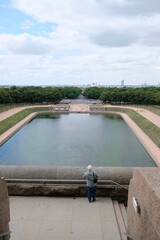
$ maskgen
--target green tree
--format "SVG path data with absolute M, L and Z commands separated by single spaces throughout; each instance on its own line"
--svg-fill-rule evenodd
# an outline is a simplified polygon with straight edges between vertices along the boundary
M 11 97 L 7 89 L 1 88 L 0 89 L 0 104 L 11 103 L 13 102 Z

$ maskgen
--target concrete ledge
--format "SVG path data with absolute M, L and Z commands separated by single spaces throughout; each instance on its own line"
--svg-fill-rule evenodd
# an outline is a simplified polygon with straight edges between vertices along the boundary
M 80 167 L 48 167 L 40 166 L 42 167 L 18 166 L 0 166 L 0 175 L 3 176 L 7 179 L 41 179 L 62 180 L 84 180 L 83 175 L 86 170 L 86 168 Z M 101 180 L 111 180 L 123 185 L 129 185 L 129 182 L 133 175 L 133 172 L 134 168 L 126 167 L 95 167 L 94 169 L 97 173 L 100 181 Z

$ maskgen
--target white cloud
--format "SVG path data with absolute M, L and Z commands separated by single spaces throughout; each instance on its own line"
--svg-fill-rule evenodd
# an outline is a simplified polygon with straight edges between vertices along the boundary
M 75 33 L 80 36 L 78 40 L 83 39 L 87 41 L 104 46 L 122 47 L 127 46 L 133 43 L 137 43 L 151 45 L 158 44 L 157 37 L 160 31 L 159 23 L 160 21 L 160 1 L 156 0 L 154 2 L 141 0 L 116 0 L 112 1 L 98 0 L 83 0 L 79 1 L 69 0 L 64 4 L 64 0 L 34 0 L 30 1 L 26 0 L 13 0 L 12 2 L 13 6 L 32 17 L 37 21 L 41 23 L 51 22 L 52 23 L 58 23 L 57 33 L 59 34 L 59 41 L 63 40 L 68 33 L 70 33 L 70 38 L 75 37 Z M 132 11 L 134 16 L 131 17 Z M 138 14 L 139 10 L 141 14 Z M 54 32 L 53 35 L 57 35 Z
M 24 29 L 25 30 L 26 29 L 30 29 L 33 25 L 34 27 L 34 22 L 29 20 L 25 20 L 21 25 L 22 29 Z
M 41 54 L 45 54 L 50 52 L 52 48 L 51 47 L 51 43 L 48 39 L 41 37 L 33 36 L 29 34 L 25 33 L 20 35 L 2 34 L 0 36 L 0 49 L 8 52 L 14 54 L 29 54 L 34 55 Z
M 36 55 L 31 57 L 28 55 L 8 55 L 0 58 L 0 73 L 1 71 L 0 82 L 3 78 L 3 82 L 7 77 L 7 81 L 13 84 L 12 79 L 14 79 L 14 84 L 18 84 L 43 85 L 48 84 L 52 85 L 57 84 L 77 84 L 97 82 L 103 84 L 119 84 L 122 78 L 127 80 L 126 84 L 130 84 L 150 82 L 152 78 L 152 84 L 156 84 L 156 80 L 159 76 L 159 68 L 156 72 L 156 69 L 159 65 L 158 56 L 154 59 L 152 55 L 156 56 L 157 48 L 154 49 L 154 53 L 151 54 L 148 48 L 143 49 L 143 53 L 139 51 L 142 49 L 139 47 L 133 47 L 133 48 L 107 49 L 98 52 L 100 53 L 93 54 L 89 53 L 83 56 L 67 56 L 62 59 L 56 59 L 51 55 L 44 56 Z M 156 62 L 154 65 L 151 63 Z
M 83 0 L 79 1 L 71 0 L 66 1 L 62 0 L 12 0 L 12 7 L 17 9 L 24 13 L 34 20 L 21 23 L 24 30 L 34 26 L 31 24 L 46 23 L 52 23 L 58 26 L 45 37 L 40 34 L 37 36 L 25 33 L 17 35 L 5 34 L 0 34 L 0 50 L 8 52 L 8 55 L 0 55 L 5 60 L 0 67 L 2 74 L 0 79 L 8 79 L 19 82 L 23 78 L 25 83 L 42 84 L 86 83 L 94 81 L 105 84 L 116 84 L 120 83 L 121 79 L 127 79 L 127 84 L 148 82 L 155 84 L 159 82 L 159 64 L 158 60 L 160 51 L 160 44 L 159 40 L 160 36 L 160 2 L 156 0 L 152 2 L 148 0 Z M 9 69 L 5 74 L 4 69 Z

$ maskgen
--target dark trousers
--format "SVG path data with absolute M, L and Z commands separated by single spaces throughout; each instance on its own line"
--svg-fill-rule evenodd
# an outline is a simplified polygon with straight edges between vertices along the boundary
M 96 199 L 96 186 L 92 187 L 87 187 L 88 199 L 89 202 L 91 202 L 91 197 L 93 197 L 93 203 Z

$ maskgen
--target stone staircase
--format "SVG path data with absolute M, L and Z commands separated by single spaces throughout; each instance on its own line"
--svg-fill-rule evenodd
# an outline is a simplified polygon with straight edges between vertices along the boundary
M 127 240 L 127 214 L 126 208 L 123 203 L 119 204 L 118 201 L 112 201 L 114 210 L 115 211 L 115 215 L 117 222 L 118 230 L 119 228 L 120 239 L 125 240 Z

